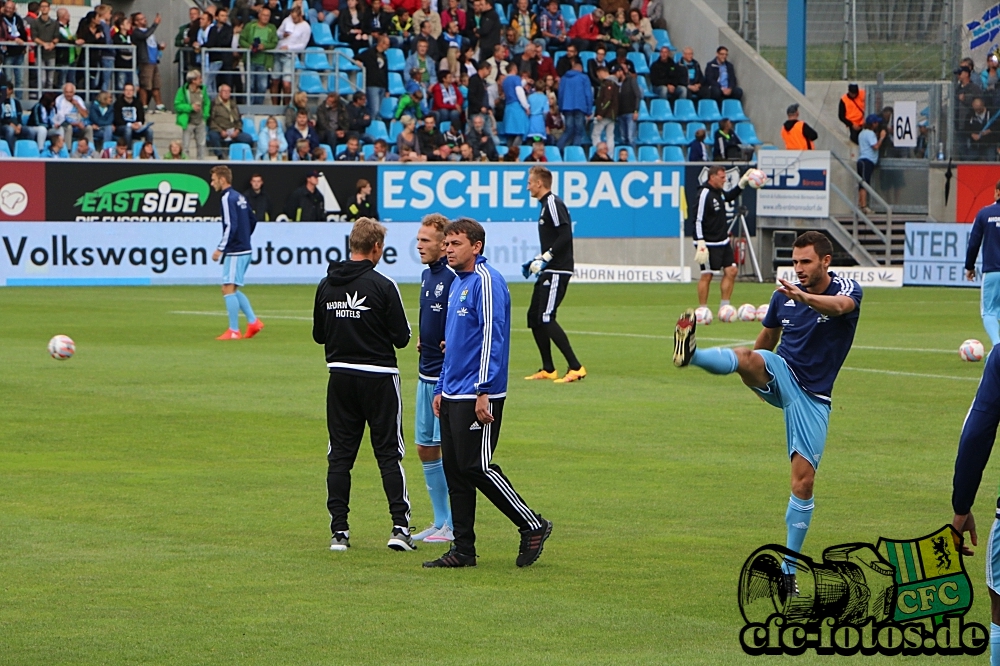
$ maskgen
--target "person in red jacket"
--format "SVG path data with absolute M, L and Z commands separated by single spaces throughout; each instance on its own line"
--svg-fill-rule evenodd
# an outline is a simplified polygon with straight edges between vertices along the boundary
M 594 51 L 600 44 L 600 26 L 604 13 L 599 7 L 592 12 L 581 17 L 577 20 L 569 31 L 568 35 L 579 51 Z
M 454 84 L 454 76 L 450 70 L 441 70 L 438 74 L 438 83 L 431 87 L 432 103 L 432 112 L 436 117 L 439 125 L 446 121 L 450 121 L 454 127 L 462 127 L 462 110 L 464 101 L 460 88 Z

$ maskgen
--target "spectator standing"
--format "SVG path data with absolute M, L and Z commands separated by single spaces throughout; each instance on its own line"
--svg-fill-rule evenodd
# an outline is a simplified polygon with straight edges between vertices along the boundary
M 114 46 L 127 47 L 114 49 L 114 66 L 115 70 L 114 85 L 114 90 L 122 90 L 126 83 L 135 84 L 133 73 L 136 66 L 133 51 L 130 47 L 132 46 L 131 33 L 132 29 L 131 18 L 123 15 L 114 19 L 112 31 L 112 38 Z
M 278 146 L 278 152 L 283 155 L 287 153 L 288 149 L 287 139 L 281 129 L 275 116 L 269 116 L 265 123 L 265 127 L 260 131 L 257 142 L 257 158 L 259 159 L 268 151 L 271 141 L 277 142 Z
M 186 71 L 191 69 L 197 67 L 197 60 L 193 51 L 188 49 L 192 49 L 194 40 L 200 25 L 202 11 L 196 5 L 188 8 L 189 19 L 188 23 L 182 24 L 179 28 L 174 40 L 174 43 L 177 50 L 174 61 L 175 63 L 183 59 L 183 69 Z
M 364 24 L 366 33 L 373 39 L 380 35 L 387 35 L 391 24 L 391 16 L 384 9 L 381 0 L 371 0 L 370 5 L 366 11 Z
M 516 8 L 512 12 L 510 19 L 510 27 L 514 29 L 519 38 L 529 41 L 533 41 L 541 36 L 541 30 L 536 15 L 530 12 L 528 0 L 517 0 Z
M 847 90 L 840 100 L 838 110 L 838 119 L 848 128 L 850 141 L 856 144 L 858 143 L 858 135 L 863 128 L 865 107 L 865 91 L 861 90 L 857 83 L 850 83 Z
M 998 101 L 997 97 L 998 93 L 998 83 L 1000 83 L 1000 57 L 995 49 L 987 58 L 986 63 L 986 68 L 980 72 L 979 84 L 984 94 L 984 104 L 987 98 L 991 106 L 995 106 Z
M 43 0 L 39 5 L 38 16 L 25 23 L 30 29 L 33 42 L 41 48 L 40 56 L 42 71 L 42 77 L 41 84 L 43 89 L 52 89 L 58 86 L 56 70 L 56 46 L 59 40 L 59 23 L 55 16 L 51 16 L 51 6 L 47 0 Z
M 387 57 L 385 53 L 390 46 L 390 39 L 385 36 L 379 36 L 375 41 L 374 47 L 365 50 L 357 58 L 356 63 L 364 69 L 366 91 L 369 115 L 374 119 L 378 116 L 382 99 L 387 96 L 388 80 Z
M 67 82 L 63 87 L 63 94 L 55 100 L 55 112 L 53 123 L 55 127 L 62 128 L 64 135 L 64 145 L 71 144 L 74 138 L 86 138 L 89 142 L 93 142 L 93 129 L 86 123 L 89 112 L 82 99 L 76 93 L 76 86 Z
M 211 108 L 210 100 L 202 82 L 201 73 L 197 70 L 189 70 L 185 76 L 186 85 L 178 89 L 174 102 L 177 123 L 182 129 L 182 147 L 187 150 L 193 138 L 195 144 L 197 160 L 204 160 L 206 155 L 207 127 L 209 120 Z
M 431 0 L 421 0 L 420 9 L 413 13 L 412 18 L 413 25 L 420 26 L 426 21 L 430 23 L 430 34 L 435 39 L 440 38 L 444 29 L 440 14 L 432 9 L 432 5 Z
M 116 100 L 113 109 L 114 128 L 115 134 L 124 136 L 129 145 L 137 138 L 143 139 L 148 142 L 153 142 L 153 132 L 150 126 L 145 124 L 145 110 L 135 95 L 135 87 L 131 84 L 125 84 L 122 95 Z
M 105 143 L 111 144 L 115 130 L 115 106 L 112 100 L 112 94 L 108 91 L 101 91 L 90 105 L 88 116 L 88 121 L 91 126 L 95 144 L 99 144 L 99 149 L 103 149 Z
M 784 144 L 786 150 L 812 150 L 815 142 L 818 138 L 818 133 L 812 128 L 799 118 L 799 104 L 793 104 L 786 108 L 786 120 L 782 127 L 781 133 Z
M 702 89 L 705 85 L 705 77 L 699 62 L 694 58 L 693 49 L 690 47 L 685 47 L 682 52 L 682 57 L 680 64 L 687 72 L 687 82 L 686 86 L 687 94 L 687 98 L 696 101 L 703 97 L 708 97 L 708 91 Z
M 534 89 L 529 88 L 530 92 L 528 96 L 529 112 L 527 137 L 531 140 L 544 143 L 548 138 L 546 130 L 546 118 L 550 111 L 550 107 L 545 87 L 542 82 L 532 88 Z
M 494 8 L 491 0 L 475 0 L 481 11 L 474 25 L 474 34 L 480 54 L 480 59 L 485 54 L 492 53 L 495 46 L 501 42 L 501 21 L 498 14 Z
M 234 61 L 231 49 L 234 35 L 233 27 L 228 22 L 228 8 L 220 7 L 216 12 L 215 19 L 209 30 L 208 42 L 205 46 L 211 49 L 207 58 L 210 72 L 209 89 L 210 96 L 214 94 L 222 83 L 226 84 L 233 88 L 233 76 L 227 72 L 232 72 L 234 68 Z M 217 51 L 213 49 L 228 49 L 224 51 Z
M 352 222 L 363 217 L 378 221 L 379 217 L 376 205 L 371 201 L 372 187 L 368 180 L 360 179 L 356 184 L 356 194 L 353 201 L 348 207 L 345 221 Z
M 311 24 L 322 22 L 331 27 L 338 21 L 342 4 L 340 0 L 313 0 L 309 12 L 309 20 Z
M 55 50 L 55 60 L 56 72 L 51 84 L 53 88 L 60 88 L 63 83 L 68 81 L 76 83 L 76 75 L 73 65 L 76 61 L 77 57 L 76 41 L 77 37 L 70 26 L 70 15 L 68 10 L 64 8 L 59 8 L 56 13 L 58 27 L 57 46 Z
M 471 44 L 467 37 L 462 35 L 457 22 L 453 21 L 445 25 L 445 29 L 438 41 L 439 50 L 447 50 L 453 47 L 458 48 L 461 53 L 471 52 L 471 58 L 462 58 L 466 62 L 475 62 L 476 49 L 472 48 Z
M 714 161 L 735 160 L 743 159 L 742 150 L 739 138 L 734 131 L 732 121 L 724 117 L 720 122 L 714 136 L 713 147 L 713 157 Z
M 963 149 L 964 157 L 971 160 L 988 160 L 996 154 L 996 144 L 992 136 L 992 130 L 986 127 L 989 120 L 989 114 L 981 97 L 977 97 L 973 99 L 969 117 L 960 139 L 968 139 L 968 145 L 961 148 L 967 148 L 967 152 Z M 885 138 L 883 146 L 889 142 L 889 137 Z
M 300 222 L 313 221 L 315 222 L 325 221 L 326 215 L 325 201 L 322 193 L 318 191 L 319 172 L 314 170 L 309 173 L 306 177 L 304 185 L 293 191 L 286 201 L 284 212 L 290 221 Z
M 267 0 L 266 6 L 269 11 L 269 21 L 276 29 L 284 19 L 286 17 L 286 13 L 283 7 L 283 3 L 278 0 Z
M 545 41 L 545 48 L 555 51 L 564 50 L 569 40 L 565 20 L 560 10 L 558 0 L 549 0 L 539 18 L 539 24 L 541 36 Z
M 607 143 L 603 142 L 597 142 L 594 154 L 590 158 L 589 162 L 600 162 L 609 163 L 614 161 L 609 154 L 609 147 Z
M 133 42 L 136 46 L 136 61 L 139 77 L 139 97 L 143 107 L 147 107 L 152 98 L 155 111 L 160 112 L 167 110 L 161 99 L 161 84 L 159 68 L 159 63 L 165 44 L 158 43 L 154 34 L 161 22 L 161 14 L 156 14 L 152 25 L 150 26 L 144 14 L 140 12 L 133 14 L 132 19 L 133 26 L 132 37 Z
M 642 98 L 642 93 L 638 83 L 636 74 L 622 67 L 616 67 L 616 76 L 620 87 L 619 91 L 618 112 L 616 120 L 616 130 L 622 141 L 629 146 L 635 148 L 639 103 Z
M 693 162 L 706 162 L 711 161 L 710 148 L 706 145 L 705 141 L 707 134 L 705 129 L 700 128 L 696 130 L 694 140 L 688 144 L 688 161 Z
M 454 125 L 460 126 L 462 118 L 462 111 L 464 100 L 461 93 L 455 84 L 452 72 L 443 69 L 439 74 L 439 82 L 431 90 L 433 97 L 432 111 L 437 119 L 438 123 L 448 121 Z
M 517 152 L 528 129 L 528 114 L 530 110 L 522 79 L 516 64 L 508 64 L 507 75 L 503 80 L 502 86 L 505 100 L 504 126 L 505 132 L 508 136 L 508 150 Z
M 593 127 L 591 137 L 591 144 L 596 145 L 601 142 L 601 136 L 604 135 L 608 150 L 613 152 L 614 146 L 614 133 L 619 104 L 619 94 L 620 90 L 616 76 L 613 76 L 603 67 L 598 70 L 598 74 L 601 79 L 601 84 L 596 95 Z
M 589 14 L 579 17 L 569 31 L 568 36 L 579 51 L 594 51 L 601 47 L 601 23 L 605 14 L 599 7 Z M 600 64 L 604 64 L 602 59 Z
M 115 65 L 115 49 L 100 50 L 100 78 L 99 89 L 108 90 L 113 90 L 115 83 L 114 71 Z M 113 45 L 112 25 L 111 21 L 112 15 L 112 9 L 110 5 L 101 4 L 94 9 L 101 34 L 101 43 L 108 45 Z
M 272 212 L 272 205 L 268 196 L 263 190 L 264 181 L 262 175 L 254 173 L 251 177 L 249 183 L 249 188 L 242 193 L 247 202 L 257 221 L 270 221 L 273 219 Z
M 369 36 L 365 31 L 364 26 L 365 12 L 358 4 L 358 0 L 347 0 L 347 6 L 339 15 L 339 38 L 351 48 L 357 57 L 361 50 L 369 46 Z
M 350 117 L 338 93 L 328 93 L 324 103 L 317 109 L 316 120 L 316 128 L 313 134 L 318 136 L 319 142 L 325 143 L 335 149 L 338 144 L 343 143 L 350 126 Z M 295 138 L 310 138 L 303 133 L 301 125 L 297 116 L 295 129 L 298 134 Z M 290 137 L 287 143 L 291 146 L 294 142 Z M 315 148 L 311 138 L 311 147 Z
M 560 138 L 557 144 L 561 151 L 568 145 L 581 146 L 584 141 L 586 129 L 586 121 L 594 106 L 593 99 L 593 91 L 588 77 L 583 74 L 582 64 L 577 61 L 561 80 L 558 92 L 559 107 L 565 120 L 565 131 Z
M 350 134 L 359 138 L 362 143 L 369 144 L 373 143 L 373 139 L 367 132 L 368 127 L 372 124 L 372 117 L 369 112 L 365 93 L 359 91 L 355 93 L 351 104 L 347 106 L 348 124 L 348 130 Z
M 881 118 L 876 114 L 871 114 L 865 119 L 865 124 L 858 137 L 859 153 L 859 158 L 857 162 L 857 173 L 865 183 L 870 185 L 871 179 L 879 157 L 878 153 L 882 143 L 886 136 L 886 129 L 880 129 L 878 135 L 876 134 Z M 860 184 L 858 198 L 860 208 L 867 216 L 873 212 L 867 205 L 867 190 Z
M 208 145 L 221 157 L 223 154 L 220 149 L 228 149 L 232 143 L 242 143 L 252 146 L 254 141 L 251 136 L 242 130 L 242 116 L 235 101 L 231 96 L 231 90 L 228 85 L 224 84 L 219 87 L 218 97 L 212 102 L 209 120 L 209 130 L 207 136 Z
M 609 69 L 609 65 L 606 59 L 606 50 L 603 45 L 599 45 L 596 49 L 595 54 L 595 58 L 589 61 L 587 65 L 587 73 L 594 93 L 600 88 L 603 78 L 598 74 L 598 70 L 602 68 Z
M 486 80 L 490 70 L 490 65 L 487 60 L 477 64 L 477 73 L 469 79 L 468 90 L 468 105 L 469 125 L 475 116 L 483 116 L 484 123 L 489 125 L 489 132 L 492 133 L 492 105 L 490 101 Z
M 250 63 L 251 70 L 250 77 L 250 86 L 252 94 L 250 104 L 255 105 L 260 105 L 264 103 L 264 94 L 268 88 L 268 74 L 273 68 L 273 55 L 271 51 L 278 45 L 277 29 L 270 21 L 272 12 L 266 7 L 261 7 L 258 11 L 258 18 L 256 22 L 244 26 L 239 36 L 239 48 L 251 50 Z
M 25 78 L 25 70 L 24 66 L 27 40 L 29 39 L 27 28 L 22 17 L 16 11 L 16 4 L 11 0 L 7 0 L 0 9 L 0 42 L 15 42 L 15 44 L 0 46 L 0 54 L 2 58 L 3 71 L 7 73 L 10 80 L 14 81 L 16 90 L 24 90 Z
M 296 6 L 292 8 L 289 14 L 283 21 L 277 30 L 278 42 L 274 56 L 276 75 L 272 80 L 271 90 L 274 103 L 278 105 L 284 105 L 291 96 L 292 84 L 297 56 L 304 52 L 309 43 L 312 36 L 310 25 L 305 19 L 301 8 Z
M 499 43 L 494 49 L 492 56 L 484 61 L 490 65 L 490 71 L 485 78 L 487 85 L 495 88 L 498 83 L 498 78 L 507 71 L 507 65 L 508 65 L 506 48 Z M 494 100 L 496 95 L 494 91 Z
M 984 96 L 981 88 L 971 80 L 972 69 L 968 66 L 964 65 L 955 70 L 957 77 L 957 82 L 954 89 L 955 98 L 958 102 L 955 114 L 955 118 L 956 126 L 960 132 L 964 130 L 971 112 L 971 106 L 974 98 Z
M 471 125 L 466 134 L 466 143 L 470 145 L 473 156 L 477 160 L 484 156 L 490 161 L 497 161 L 499 157 L 493 137 L 486 127 L 484 119 L 489 116 L 480 115 L 472 116 Z
M 411 48 L 415 50 L 417 40 L 421 39 L 426 41 L 428 45 L 427 51 L 427 55 L 433 62 L 437 63 L 440 58 L 440 50 L 438 44 L 438 40 L 434 39 L 431 33 L 431 26 L 429 22 L 425 22 L 416 26 L 417 31 L 416 35 L 411 39 Z
M 688 81 L 686 68 L 675 61 L 668 47 L 660 47 L 659 58 L 652 62 L 650 66 L 650 82 L 656 95 L 671 102 L 686 98 L 688 93 L 687 86 Z
M 742 100 L 743 90 L 738 87 L 735 70 L 732 63 L 728 62 L 728 49 L 721 45 L 716 52 L 716 57 L 705 66 L 705 78 L 710 97 L 718 102 L 725 99 Z

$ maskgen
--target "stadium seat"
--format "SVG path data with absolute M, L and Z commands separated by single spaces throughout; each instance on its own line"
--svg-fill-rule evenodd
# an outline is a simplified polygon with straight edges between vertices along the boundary
M 351 95 L 359 89 L 354 83 L 353 85 L 345 72 L 338 75 L 332 73 L 329 77 L 329 92 L 335 92 L 341 95 Z
M 0 141 L 0 156 L 5 157 L 11 157 L 10 150 L 8 145 L 6 141 Z
M 252 149 L 249 145 L 241 143 L 232 143 L 229 148 L 229 161 L 253 161 L 254 158 Z
M 442 121 L 439 126 L 438 130 L 442 133 L 447 132 L 451 127 L 451 121 Z
M 300 76 L 298 86 L 299 90 L 306 92 L 307 94 L 318 95 L 326 92 L 326 89 L 317 73 L 308 71 L 303 71 Z
M 403 126 L 401 122 L 397 120 L 392 120 L 390 124 L 389 131 L 389 139 L 390 143 L 395 144 L 399 134 L 404 130 Z
M 707 99 L 701 99 L 698 104 L 698 114 L 699 120 L 706 123 L 717 122 L 722 119 L 722 117 L 719 112 L 718 106 L 715 100 Z
M 496 121 L 496 134 L 501 137 L 505 135 L 504 123 L 501 119 L 500 121 Z
M 343 154 L 346 150 L 347 146 L 345 142 L 337 145 L 335 152 L 336 156 Z M 328 162 L 329 160 L 329 151 L 328 153 Z
M 691 122 L 686 125 L 686 130 L 685 143 L 690 143 L 695 140 L 695 133 L 698 129 L 702 129 L 706 130 L 706 143 L 711 143 L 713 139 L 712 135 L 709 133 L 707 128 L 704 123 L 698 122 Z
M 628 155 L 628 162 L 636 162 L 637 160 L 636 155 L 634 149 L 630 146 L 622 146 L 616 145 L 614 150 L 614 154 L 610 156 L 613 157 L 614 161 L 618 162 L 618 153 L 623 149 L 627 151 Z
M 657 147 L 650 145 L 640 145 L 638 152 L 638 162 L 654 162 L 659 161 L 660 155 Z
M 17 140 L 15 143 L 14 157 L 36 158 L 40 157 L 40 152 L 36 141 L 32 140 Z
M 657 122 L 670 122 L 674 120 L 674 117 L 670 107 L 668 101 L 660 98 L 653 98 L 650 103 L 650 116 L 652 121 Z
M 312 30 L 314 44 L 321 47 L 326 46 L 332 46 L 336 44 L 329 26 L 322 22 L 317 22 L 311 26 Z
M 649 86 L 646 75 L 639 75 L 636 77 L 639 84 L 639 87 L 642 93 L 643 98 L 653 98 L 657 96 L 655 94 Z
M 405 68 L 405 58 L 402 49 L 396 48 L 390 48 L 386 51 L 387 63 L 387 68 L 389 72 L 403 72 Z
M 569 145 L 564 149 L 564 161 L 578 163 L 587 161 L 586 154 L 581 146 Z
M 326 161 L 333 161 L 335 157 L 335 151 L 330 145 L 326 144 L 319 144 L 319 147 L 323 148 L 326 152 Z M 337 147 L 342 148 L 347 144 L 341 144 L 342 145 Z
M 714 140 L 715 134 L 719 127 L 719 122 L 713 122 L 709 127 L 707 133 L 707 137 L 709 141 Z
M 521 144 L 519 152 L 519 161 L 524 161 L 525 158 L 531 154 L 532 150 L 532 146 Z
M 339 69 L 340 72 L 354 72 L 362 70 L 359 66 L 354 63 L 354 55 L 352 50 L 348 47 L 341 46 L 335 48 L 333 52 L 333 66 L 330 68 L 335 70 Z
M 384 120 L 389 121 L 393 119 L 398 102 L 398 99 L 394 97 L 387 97 L 382 100 L 380 107 L 379 116 Z
M 663 139 L 659 132 L 655 123 L 651 122 L 640 122 L 638 128 L 638 143 L 641 145 L 659 145 L 663 144 Z
M 373 144 L 367 144 L 362 147 L 362 154 L 366 160 L 371 157 L 374 153 L 375 148 Z
M 685 137 L 684 133 L 679 123 L 673 122 L 668 122 L 663 125 L 662 134 L 662 144 L 669 145 L 680 146 L 689 143 Z
M 662 161 L 667 162 L 685 162 L 685 152 L 680 146 L 664 146 L 662 156 Z
M 374 141 L 380 138 L 388 140 L 388 131 L 384 122 L 380 120 L 373 120 L 369 126 L 367 133 L 371 136 Z
M 758 137 L 752 122 L 740 122 L 735 127 L 735 131 L 742 144 L 755 146 L 763 144 L 762 142 Z
M 747 121 L 750 119 L 745 114 L 740 100 L 728 99 L 722 101 L 721 117 L 729 119 L 735 123 Z
M 555 53 L 553 57 L 553 66 L 557 66 L 561 58 L 565 56 L 568 52 L 564 50 L 560 50 Z
M 596 53 L 593 51 L 579 51 L 579 57 L 582 64 L 584 73 L 588 71 L 589 62 L 596 58 Z
M 545 146 L 545 156 L 549 162 L 562 162 L 563 158 L 559 148 L 556 146 Z
M 627 55 L 628 61 L 634 65 L 636 75 L 650 74 L 649 66 L 645 54 L 640 52 L 630 51 Z
M 404 95 L 406 92 L 401 73 L 389 71 L 388 76 L 388 92 L 393 96 L 398 97 Z
M 698 115 L 695 109 L 693 101 L 689 99 L 679 99 L 674 102 L 673 109 L 674 120 L 684 123 L 700 121 Z
M 497 150 L 498 154 L 500 157 L 504 157 L 508 152 L 508 150 L 507 146 L 501 145 L 502 146 L 497 146 Z
M 653 120 L 651 116 L 645 100 L 640 100 L 638 122 L 648 122 Z
M 657 43 L 657 50 L 663 46 L 667 46 L 674 50 L 670 41 L 668 31 L 663 29 L 653 29 L 653 36 Z
M 566 23 L 567 31 L 577 20 L 577 14 L 574 5 L 570 4 L 562 4 L 560 7 L 563 17 Z
M 593 5 L 586 4 L 579 7 L 578 18 L 584 16 L 593 12 L 597 7 Z
M 306 69 L 316 71 L 325 71 L 333 69 L 327 57 L 326 51 L 320 47 L 310 47 L 305 50 L 303 66 Z

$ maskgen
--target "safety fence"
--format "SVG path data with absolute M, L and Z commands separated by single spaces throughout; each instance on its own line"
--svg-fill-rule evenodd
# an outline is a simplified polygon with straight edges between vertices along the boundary
M 14 83 L 16 95 L 25 100 L 39 100 L 44 93 L 58 94 L 66 82 L 74 84 L 79 95 L 86 100 L 93 100 L 100 91 L 105 90 L 117 93 L 127 84 L 139 84 L 139 76 L 135 45 L 75 44 L 55 44 L 52 50 L 37 44 L 21 44 L 11 41 L 0 41 L 0 47 L 6 47 L 7 51 L 2 60 L 2 68 L 8 79 Z

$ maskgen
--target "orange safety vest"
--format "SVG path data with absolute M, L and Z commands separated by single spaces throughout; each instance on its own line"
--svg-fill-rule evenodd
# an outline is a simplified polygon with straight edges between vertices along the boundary
M 781 131 L 781 135 L 784 141 L 786 150 L 809 150 L 813 149 L 811 142 L 805 137 L 803 129 L 805 124 L 802 120 L 795 122 L 791 130 L 787 130 L 783 123 Z
M 865 91 L 860 89 L 858 95 L 855 99 L 851 99 L 845 92 L 841 99 L 845 106 L 846 116 L 847 120 L 854 125 L 863 126 L 865 103 Z

